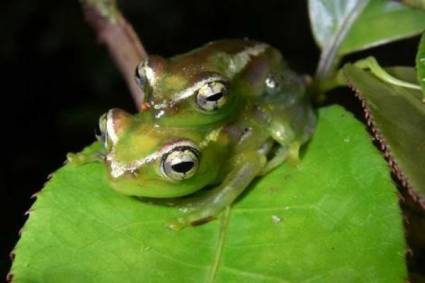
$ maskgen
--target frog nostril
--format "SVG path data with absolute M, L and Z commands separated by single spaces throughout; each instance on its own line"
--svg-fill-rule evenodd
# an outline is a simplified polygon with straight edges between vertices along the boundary
M 194 166 L 194 162 L 190 161 L 186 161 L 182 162 L 175 164 L 171 166 L 174 171 L 181 173 L 183 173 L 183 174 L 191 170 Z

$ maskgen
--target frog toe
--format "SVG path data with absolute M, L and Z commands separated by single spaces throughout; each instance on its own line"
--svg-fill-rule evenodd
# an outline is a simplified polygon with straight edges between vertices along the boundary
M 300 161 L 300 155 L 299 157 L 301 143 L 297 142 L 295 142 L 289 147 L 288 156 L 288 161 L 292 164 L 296 166 L 299 165 Z
M 207 210 L 198 210 L 179 217 L 172 220 L 168 222 L 168 228 L 178 231 L 190 226 L 196 226 L 204 224 L 213 220 L 216 218 L 213 214 Z
M 78 165 L 82 165 L 88 163 L 99 161 L 101 160 L 100 156 L 95 154 L 88 154 L 83 152 L 81 153 L 68 153 L 66 156 L 67 160 L 65 161 L 70 164 Z

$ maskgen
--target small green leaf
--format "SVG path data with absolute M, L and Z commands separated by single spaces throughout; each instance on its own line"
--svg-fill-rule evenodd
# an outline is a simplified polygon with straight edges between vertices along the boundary
M 401 217 L 395 188 L 390 178 L 387 166 L 381 156 L 371 143 L 364 126 L 339 107 L 320 110 L 317 133 L 306 149 L 298 168 L 286 163 L 263 178 L 259 179 L 236 205 L 222 213 L 220 219 L 197 227 L 176 232 L 165 228 L 166 220 L 181 213 L 176 208 L 156 205 L 120 195 L 111 190 L 105 178 L 104 167 L 99 162 L 81 166 L 67 165 L 58 170 L 39 195 L 30 212 L 30 217 L 24 228 L 21 238 L 16 247 L 16 255 L 12 268 L 14 282 L 211 282 L 404 282 L 407 277 L 404 259 L 405 245 Z
M 355 11 L 362 2 L 368 2 L 366 1 L 358 1 L 349 0 L 351 1 L 333 0 L 309 0 L 309 15 L 314 38 L 315 38 L 317 44 L 322 48 L 329 44 L 330 40 L 335 37 L 337 33 L 341 32 L 343 28 L 347 28 L 345 23 L 351 15 L 353 11 Z
M 404 5 L 395 1 L 381 0 L 351 0 L 347 1 L 339 0 L 309 0 L 309 15 L 314 38 L 319 46 L 322 50 L 318 66 L 316 72 L 316 78 L 323 80 L 328 78 L 335 68 L 341 56 L 357 51 L 419 34 L 425 30 L 425 11 Z
M 425 208 L 425 174 L 422 173 L 425 166 L 425 104 L 421 103 L 422 95 L 421 91 L 397 86 L 383 82 L 373 75 L 350 64 L 346 64 L 343 69 L 348 81 L 355 89 L 357 93 L 364 103 L 367 117 L 374 130 L 376 136 L 381 143 L 386 154 L 389 159 L 395 173 L 406 186 L 414 198 Z M 391 74 L 399 79 L 413 83 L 416 81 L 416 75 L 413 68 L 400 68 L 390 69 Z
M 419 44 L 417 53 L 416 58 L 416 67 L 417 77 L 418 81 L 421 86 L 423 94 L 425 95 L 425 33 L 423 33 Z
M 351 28 L 342 44 L 338 53 L 343 55 L 368 48 L 419 34 L 425 30 L 425 11 L 409 7 L 396 1 L 380 0 L 371 0 L 368 5 L 354 23 Z
M 322 50 L 316 73 L 316 77 L 321 79 L 326 78 L 334 66 L 336 57 L 341 44 L 345 38 L 355 20 L 361 13 L 369 1 L 370 0 L 309 0 L 309 14 L 311 26 L 315 40 Z

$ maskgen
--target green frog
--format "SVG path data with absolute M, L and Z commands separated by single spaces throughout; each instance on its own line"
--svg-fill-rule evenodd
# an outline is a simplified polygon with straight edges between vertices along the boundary
M 175 229 L 203 223 L 215 218 L 224 208 L 230 206 L 255 178 L 266 174 L 285 161 L 298 162 L 300 146 L 308 141 L 314 131 L 316 118 L 305 91 L 304 80 L 289 69 L 278 50 L 265 43 L 247 40 L 222 40 L 211 43 L 187 53 L 167 59 L 157 56 L 151 56 L 136 67 L 136 79 L 146 94 L 143 110 L 139 113 L 132 115 L 120 109 L 111 109 L 100 118 L 99 126 L 104 150 L 103 158 L 112 188 L 121 193 L 131 196 L 154 198 L 175 198 L 184 196 L 184 211 L 180 217 L 171 221 L 168 227 Z M 188 196 L 197 192 L 196 196 Z

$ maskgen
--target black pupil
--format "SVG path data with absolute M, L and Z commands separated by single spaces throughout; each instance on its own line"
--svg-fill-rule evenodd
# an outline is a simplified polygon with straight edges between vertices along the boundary
M 222 96 L 223 98 L 223 94 L 222 92 L 218 92 L 212 95 L 207 97 L 206 100 L 209 101 L 218 101 Z
M 194 162 L 190 161 L 186 161 L 175 164 L 171 166 L 173 170 L 179 173 L 186 173 L 192 169 L 194 165 Z

